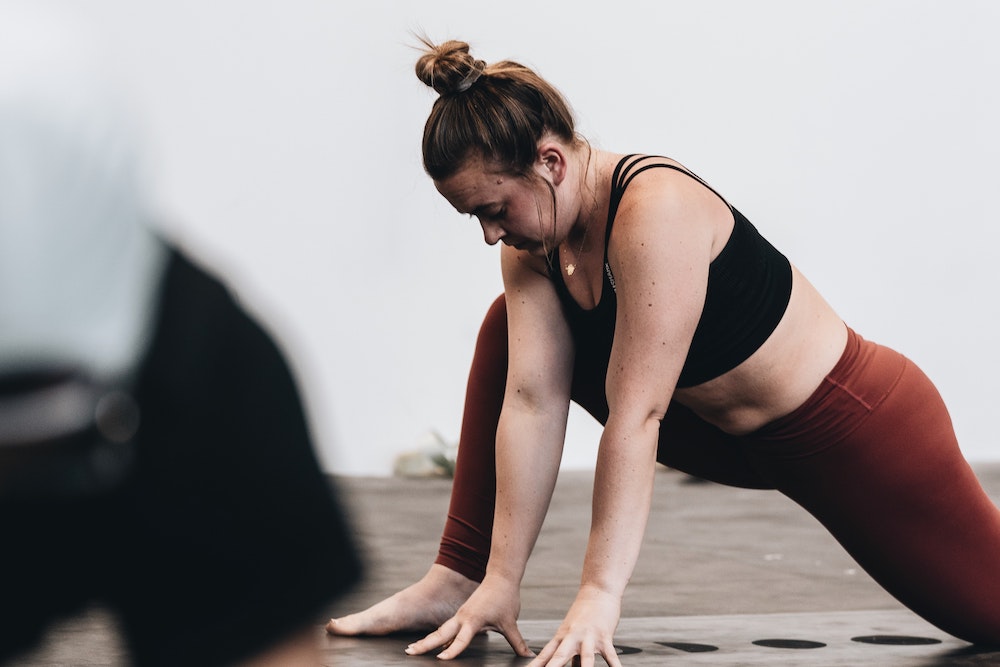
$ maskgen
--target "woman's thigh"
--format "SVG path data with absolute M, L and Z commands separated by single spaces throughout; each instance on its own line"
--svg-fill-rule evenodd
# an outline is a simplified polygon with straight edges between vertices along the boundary
M 913 363 L 889 349 L 861 342 L 858 355 L 842 375 L 829 377 L 817 397 L 789 418 L 762 431 L 746 443 L 747 452 L 776 487 L 814 515 L 882 586 L 913 610 L 947 632 L 972 642 L 1000 643 L 1000 512 L 987 496 L 959 448 L 946 406 L 932 383 Z

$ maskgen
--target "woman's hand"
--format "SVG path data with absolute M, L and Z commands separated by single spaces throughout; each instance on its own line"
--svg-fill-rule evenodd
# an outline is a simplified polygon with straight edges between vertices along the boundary
M 341 636 L 382 635 L 403 631 L 424 631 L 438 626 L 453 615 L 478 587 L 479 583 L 441 565 L 434 564 L 421 580 L 403 590 L 363 611 L 329 621 L 326 627 L 328 633 Z
M 555 636 L 528 667 L 562 667 L 579 655 L 579 667 L 594 667 L 594 654 L 600 654 L 610 667 L 622 667 L 612 640 L 620 618 L 620 597 L 593 587 L 583 586 Z
M 455 614 L 435 631 L 407 647 L 405 652 L 410 655 L 421 655 L 442 646 L 446 649 L 437 655 L 439 659 L 452 659 L 462 653 L 476 635 L 488 630 L 494 631 L 503 635 L 517 654 L 522 657 L 533 657 L 534 653 L 529 649 L 518 629 L 516 623 L 520 610 L 519 583 L 488 574 L 480 586 Z

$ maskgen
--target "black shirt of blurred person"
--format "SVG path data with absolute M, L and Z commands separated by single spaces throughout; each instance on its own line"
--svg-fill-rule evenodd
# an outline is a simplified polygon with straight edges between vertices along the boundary
M 138 428 L 129 446 L 125 475 L 109 489 L 80 493 L 40 493 L 32 496 L 0 498 L 0 568 L 4 582 L 0 600 L 0 663 L 33 645 L 56 618 L 98 602 L 115 612 L 134 665 L 222 665 L 250 657 L 323 618 L 325 605 L 360 579 L 361 566 L 347 521 L 330 482 L 319 468 L 295 378 L 274 340 L 236 303 L 224 285 L 173 248 L 161 283 L 154 335 L 130 391 L 138 410 Z

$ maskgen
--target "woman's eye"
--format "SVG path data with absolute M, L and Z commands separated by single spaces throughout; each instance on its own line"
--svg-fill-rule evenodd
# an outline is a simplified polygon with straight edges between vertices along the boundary
M 481 222 L 497 221 L 502 220 L 506 217 L 507 208 L 503 207 L 494 211 L 483 212 L 472 214 L 470 214 L 470 217 L 474 217 Z

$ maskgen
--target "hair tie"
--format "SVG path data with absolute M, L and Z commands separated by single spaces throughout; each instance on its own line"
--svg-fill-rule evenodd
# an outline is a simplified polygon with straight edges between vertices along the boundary
M 455 92 L 459 93 L 467 91 L 480 77 L 484 72 L 486 64 L 483 60 L 476 60 L 469 74 L 458 83 L 455 88 Z

